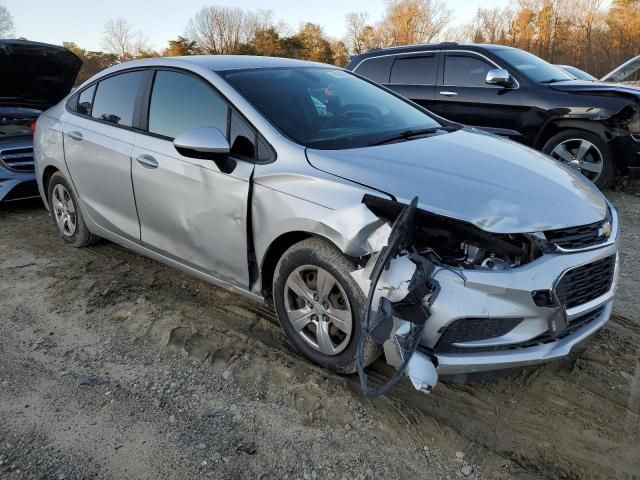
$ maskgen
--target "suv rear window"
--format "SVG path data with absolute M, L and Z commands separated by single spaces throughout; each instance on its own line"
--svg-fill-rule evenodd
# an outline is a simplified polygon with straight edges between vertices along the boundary
M 139 71 L 115 75 L 99 82 L 95 96 L 92 111 L 92 116 L 97 119 L 123 126 L 132 126 L 135 104 L 140 84 L 147 72 Z
M 403 84 L 419 84 L 434 85 L 436 82 L 437 66 L 436 58 L 433 54 L 428 56 L 412 57 L 397 57 L 393 65 L 391 72 L 390 83 Z
M 372 58 L 366 59 L 353 71 L 377 83 L 388 83 L 389 79 L 391 66 L 394 60 L 394 56 L 385 56 L 387 57 Z

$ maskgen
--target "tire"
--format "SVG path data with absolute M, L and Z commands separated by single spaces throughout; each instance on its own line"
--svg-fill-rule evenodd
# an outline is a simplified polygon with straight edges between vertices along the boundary
M 356 372 L 356 357 L 357 343 L 362 330 L 363 307 L 366 299 L 364 293 L 350 274 L 356 267 L 355 263 L 340 252 L 336 247 L 324 240 L 317 238 L 311 238 L 298 243 L 289 248 L 279 260 L 274 273 L 273 299 L 279 321 L 286 335 L 300 353 L 316 364 L 338 373 L 348 374 Z M 365 366 L 373 362 L 381 353 L 380 347 L 371 342 L 365 346 Z M 335 284 L 327 296 L 328 288 L 318 288 L 318 278 L 326 280 L 325 285 L 331 285 L 335 279 Z M 346 333 L 346 321 L 350 309 L 351 317 L 350 333 Z M 306 298 L 295 292 L 302 292 L 310 295 Z M 301 317 L 296 326 L 292 318 Z M 334 352 L 327 353 L 329 343 Z M 318 295 L 315 299 L 311 298 L 314 294 Z M 300 328 L 306 322 L 306 327 Z
M 603 189 L 610 185 L 615 178 L 615 166 L 610 147 L 597 135 L 580 129 L 569 129 L 560 132 L 548 140 L 541 150 L 546 154 L 559 161 L 576 167 L 599 188 Z M 579 158 L 581 145 L 590 144 L 582 160 Z M 565 148 L 563 154 L 562 144 Z M 600 168 L 599 172 L 593 171 Z
M 71 187 L 65 178 L 60 172 L 57 172 L 51 177 L 48 188 L 48 201 L 54 224 L 58 233 L 65 242 L 75 247 L 84 247 L 95 243 L 100 239 L 89 231 L 85 223 L 77 200 Z M 59 201 L 64 198 L 64 202 Z

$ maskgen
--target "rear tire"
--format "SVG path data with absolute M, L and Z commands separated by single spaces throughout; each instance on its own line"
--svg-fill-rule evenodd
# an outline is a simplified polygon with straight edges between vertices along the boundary
M 595 184 L 598 188 L 603 189 L 611 184 L 615 176 L 615 163 L 610 148 L 598 135 L 579 129 L 564 130 L 550 138 L 542 148 L 542 152 L 561 162 L 574 167 Z
M 56 230 L 63 240 L 67 243 L 75 247 L 83 247 L 96 243 L 100 238 L 91 233 L 88 229 L 83 218 L 78 202 L 71 187 L 65 178 L 60 172 L 56 172 L 52 176 L 49 182 L 48 191 L 48 202 Z
M 340 252 L 335 246 L 320 238 L 311 238 L 298 243 L 289 248 L 280 259 L 274 272 L 273 299 L 279 321 L 286 335 L 300 353 L 316 364 L 333 371 L 346 374 L 355 372 L 357 344 L 361 334 L 363 309 L 365 302 L 364 293 L 349 273 L 357 268 L 354 262 Z M 364 347 L 365 366 L 373 362 L 381 352 L 380 347 L 371 342 Z M 348 319 L 351 323 L 346 325 Z

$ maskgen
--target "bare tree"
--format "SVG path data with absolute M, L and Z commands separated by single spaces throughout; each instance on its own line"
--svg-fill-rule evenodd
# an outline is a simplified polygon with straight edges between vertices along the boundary
M 438 36 L 451 22 L 453 18 L 452 10 L 446 7 L 446 3 L 441 0 L 387 0 L 386 11 L 384 16 L 378 27 L 384 43 L 388 45 L 398 45 L 428 43 Z
M 105 51 L 115 55 L 122 62 L 140 56 L 150 56 L 151 49 L 148 38 L 140 31 L 135 30 L 125 19 L 122 18 L 108 19 L 105 24 L 102 41 L 102 45 Z
M 244 10 L 238 7 L 212 6 L 203 8 L 194 15 L 187 26 L 187 34 L 205 54 L 230 54 L 237 53 L 242 45 L 248 43 L 252 40 L 257 29 L 261 22 L 257 18 L 256 14 Z
M 351 52 L 355 54 L 360 54 L 366 51 L 367 47 L 365 43 L 364 32 L 368 24 L 369 15 L 365 12 L 352 12 L 346 15 L 346 26 L 345 43 Z
M 7 8 L 1 5 L 0 6 L 0 38 L 7 38 L 13 36 L 14 32 L 13 20 L 11 15 Z

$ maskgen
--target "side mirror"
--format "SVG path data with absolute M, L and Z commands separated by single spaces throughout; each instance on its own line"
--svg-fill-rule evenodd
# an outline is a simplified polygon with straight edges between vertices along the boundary
M 504 87 L 510 87 L 513 85 L 513 81 L 509 73 L 506 69 L 502 69 L 493 69 L 487 72 L 485 83 L 492 85 L 496 85 Z
M 174 139 L 173 144 L 177 151 L 181 154 L 187 157 L 194 158 L 216 160 L 222 160 L 227 158 L 230 152 L 230 146 L 226 137 L 219 129 L 211 127 L 196 128 L 183 132 Z

